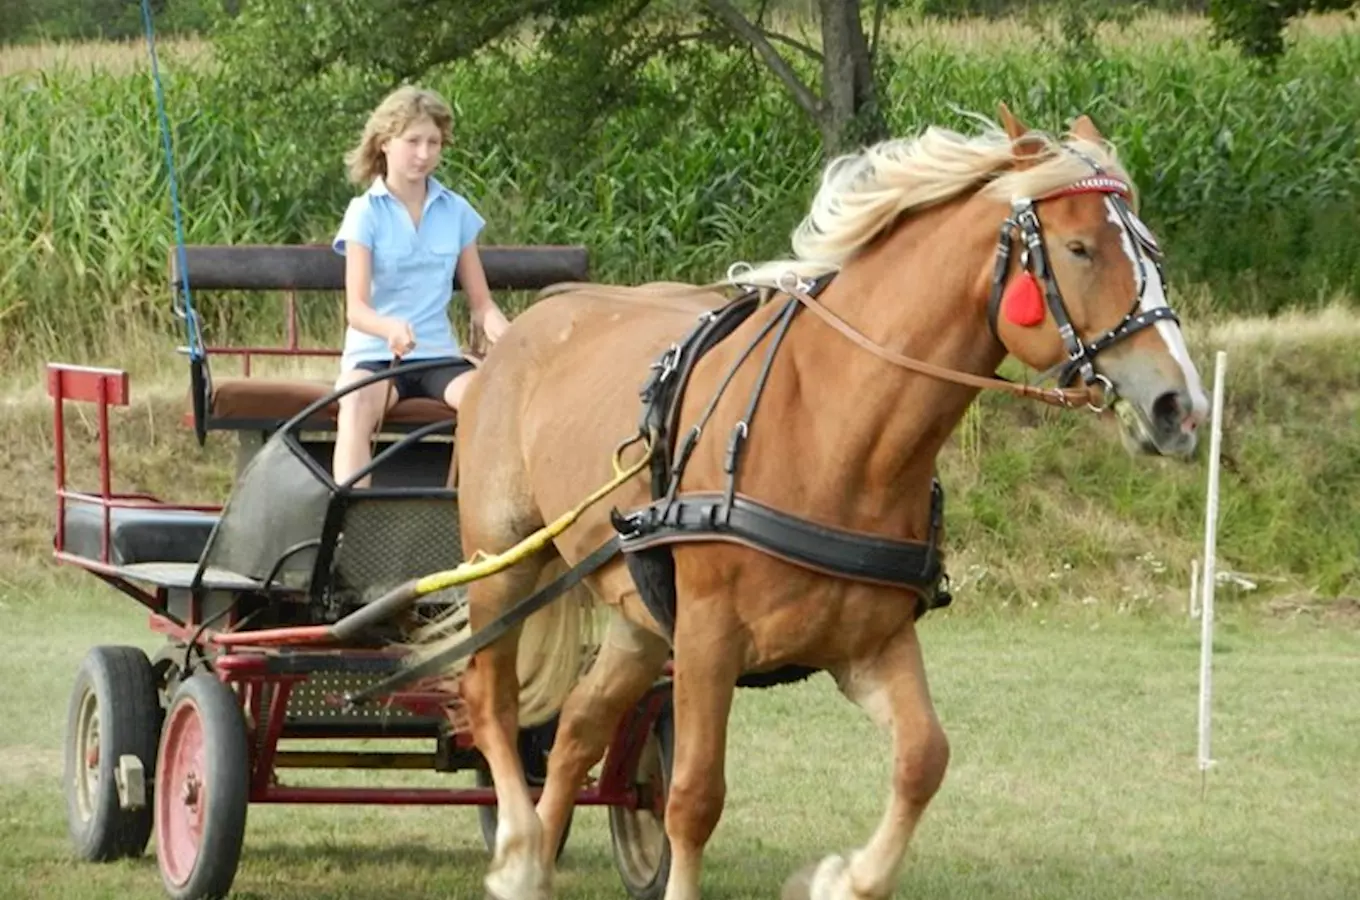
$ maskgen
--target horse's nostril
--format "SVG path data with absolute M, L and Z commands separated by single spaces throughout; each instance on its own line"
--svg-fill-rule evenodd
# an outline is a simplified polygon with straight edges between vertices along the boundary
M 1189 428 L 1194 428 L 1193 417 L 1189 416 L 1191 405 L 1188 398 L 1183 393 L 1175 391 L 1169 391 L 1159 396 L 1152 405 L 1152 416 L 1158 427 L 1169 430 L 1181 428 L 1189 420 Z

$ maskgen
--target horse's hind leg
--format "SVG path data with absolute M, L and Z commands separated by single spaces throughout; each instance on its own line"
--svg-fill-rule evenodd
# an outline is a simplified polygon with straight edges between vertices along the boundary
M 543 828 L 541 851 L 545 866 L 553 866 L 561 835 L 575 802 L 576 795 L 591 767 L 602 758 L 624 714 L 634 706 L 661 673 L 669 653 L 669 645 L 661 638 L 629 622 L 617 611 L 613 611 L 599 654 L 585 677 L 569 696 L 562 710 L 549 762 L 548 778 L 537 808 Z
M 517 665 L 519 629 L 514 630 L 474 657 L 462 680 L 462 691 L 476 744 L 488 764 L 495 788 L 498 808 L 498 822 L 495 851 L 484 883 L 489 896 L 501 900 L 547 900 L 551 895 L 550 871 L 544 867 L 538 853 L 542 831 L 527 784 L 517 744 L 519 687 Z M 516 600 L 532 591 L 543 562 L 531 558 L 469 587 L 469 609 L 473 631 L 480 630 Z
M 892 787 L 885 815 L 867 845 L 847 858 L 837 855 L 829 856 L 814 867 L 799 873 L 785 884 L 783 900 L 881 900 L 892 895 L 910 839 L 919 820 L 943 780 L 949 757 L 948 743 L 932 706 L 914 626 L 908 626 L 891 640 L 876 657 L 835 673 L 841 690 L 891 733 L 894 743 Z
M 665 820 L 672 856 L 665 900 L 699 900 L 703 850 L 720 819 L 725 798 L 725 757 L 729 719 L 736 683 L 744 663 L 735 642 L 743 632 L 718 612 L 706 597 L 689 597 L 679 606 L 675 637 L 675 671 L 673 699 L 675 720 L 674 759 Z

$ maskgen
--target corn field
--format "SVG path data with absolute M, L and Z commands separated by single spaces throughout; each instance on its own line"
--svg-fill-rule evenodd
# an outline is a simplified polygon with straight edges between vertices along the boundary
M 1140 187 L 1145 216 L 1167 246 L 1173 282 L 1206 286 L 1224 312 L 1268 312 L 1355 295 L 1360 278 L 1360 27 L 1305 28 L 1275 73 L 1256 75 L 1229 49 L 1210 47 L 1195 20 L 1159 18 L 1143 37 L 1105 34 L 1095 51 L 1077 57 L 1031 29 L 1011 28 L 982 37 L 939 29 L 894 29 L 886 50 L 888 119 L 899 135 L 933 124 L 970 128 L 965 111 L 991 115 L 1002 98 L 1036 127 L 1058 128 L 1080 111 L 1089 113 L 1118 147 Z M 488 220 L 487 243 L 583 243 L 591 248 L 594 277 L 607 280 L 713 279 L 735 262 L 787 253 L 789 232 L 805 209 L 822 162 L 816 132 L 772 80 L 741 84 L 720 116 L 710 108 L 660 122 L 644 110 L 611 117 L 566 164 L 514 114 L 500 62 L 488 59 L 461 64 L 426 81 L 456 104 L 455 140 L 439 176 L 470 199 Z M 175 236 L 148 67 L 67 65 L 0 69 L 0 347 L 6 354 L 96 347 L 113 323 L 139 322 L 170 332 L 166 261 Z M 281 130 L 247 118 L 206 54 L 198 51 L 173 60 L 164 73 L 189 243 L 327 241 L 351 193 L 340 159 L 363 120 L 318 101 L 315 118 Z M 260 300 L 223 307 L 219 317 L 249 324 L 261 314 Z M 651 75 L 663 88 L 671 74 L 658 62 Z M 331 311 L 317 313 L 312 328 L 330 329 Z

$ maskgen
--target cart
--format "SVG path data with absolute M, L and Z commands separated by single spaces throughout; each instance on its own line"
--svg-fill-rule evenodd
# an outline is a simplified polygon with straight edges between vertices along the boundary
M 153 833 L 164 888 L 176 900 L 227 896 L 239 867 L 248 807 L 252 803 L 477 805 L 485 845 L 495 845 L 495 796 L 487 767 L 471 739 L 457 681 L 418 681 L 359 707 L 345 700 L 400 671 L 409 658 L 402 636 L 419 621 L 458 610 L 466 599 L 457 587 L 425 598 L 395 619 L 375 614 L 374 601 L 409 579 L 456 567 L 461 561 L 456 487 L 450 469 L 456 424 L 446 407 L 393 411 L 385 440 L 368 469 L 341 485 L 330 476 L 328 433 L 340 395 L 393 376 L 383 371 L 341 391 L 243 378 L 234 393 L 207 370 L 211 356 L 249 359 L 273 353 L 334 355 L 297 347 L 296 291 L 334 289 L 342 275 L 314 248 L 187 248 L 197 282 L 210 288 L 287 291 L 289 336 L 282 348 L 210 348 L 190 326 L 191 419 L 201 441 L 211 431 L 236 431 L 242 441 L 234 487 L 222 506 L 174 504 L 149 495 L 114 492 L 109 437 L 112 411 L 130 402 L 127 372 L 53 363 L 46 372 L 54 409 L 57 497 L 55 557 L 100 579 L 149 610 L 149 627 L 166 641 L 152 656 L 127 645 L 91 648 L 76 675 L 69 708 L 64 780 L 70 835 L 78 858 L 93 862 L 142 855 Z M 607 807 L 615 864 L 631 897 L 660 898 L 670 869 L 664 815 L 672 752 L 671 684 L 663 678 L 620 723 L 595 779 L 579 792 L 577 805 Z M 487 258 L 488 279 L 501 288 L 580 277 L 584 253 L 573 248 L 516 248 Z M 473 787 L 323 786 L 295 784 L 297 772 L 322 768 L 476 773 Z M 96 407 L 99 489 L 80 491 L 67 484 L 66 407 L 75 402 Z M 556 722 L 522 730 L 519 749 L 531 783 L 542 783 Z M 424 749 L 376 750 L 386 740 Z M 355 488 L 354 481 L 371 472 L 372 487 Z M 328 741 L 345 742 L 339 750 L 316 750 Z M 171 266 L 175 287 L 187 281 Z

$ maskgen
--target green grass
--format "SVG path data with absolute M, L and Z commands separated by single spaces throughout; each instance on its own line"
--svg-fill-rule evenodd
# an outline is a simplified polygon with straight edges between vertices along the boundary
M 1351 898 L 1360 893 L 1360 807 L 1355 802 L 1360 766 L 1353 742 L 1360 729 L 1360 631 L 1355 620 L 1266 619 L 1225 610 L 1216 641 L 1213 755 L 1218 762 L 1203 781 L 1195 763 L 1198 625 L 1176 616 L 1156 620 L 1079 607 L 1047 616 L 965 611 L 932 614 L 921 627 L 934 697 L 953 746 L 950 771 L 918 834 L 899 896 L 950 898 Z M 88 576 L 32 572 L 0 586 L 0 674 L 9 726 L 0 737 L 0 879 L 8 898 L 154 898 L 162 896 L 153 857 L 110 865 L 76 864 L 68 855 L 58 774 L 66 697 L 78 661 L 91 644 L 127 642 L 154 647 L 137 608 Z M 800 686 L 741 693 L 733 717 L 726 811 L 707 856 L 705 897 L 771 897 L 791 870 L 829 851 L 858 846 L 881 814 L 888 760 L 886 740 L 821 677 Z M 235 897 L 276 900 L 415 896 L 476 897 L 486 859 L 471 809 L 253 807 Z M 624 896 L 610 861 L 604 812 L 579 810 L 559 881 L 563 898 Z
M 1096 605 L 1148 613 L 1185 608 L 1192 560 L 1202 555 L 1206 470 L 1205 454 L 1191 464 L 1126 455 L 1111 423 L 1079 411 L 1061 412 L 990 393 L 980 399 L 940 458 L 946 501 L 948 568 L 969 606 L 994 608 Z M 1256 589 L 1224 586 L 1223 604 L 1294 610 L 1351 602 L 1360 595 L 1360 558 L 1354 545 L 1360 522 L 1360 359 L 1354 352 L 1360 321 L 1348 311 L 1262 320 L 1204 320 L 1187 297 L 1187 334 L 1201 373 L 1210 380 L 1215 349 L 1229 351 L 1218 550 L 1220 569 L 1247 576 Z M 185 362 L 168 351 L 172 340 L 142 327 L 90 357 L 66 356 L 65 361 L 130 367 L 133 406 L 113 413 L 116 486 L 182 502 L 222 502 L 230 490 L 235 440 L 217 433 L 200 449 L 180 422 L 186 408 Z M 41 392 L 41 365 L 5 363 L 9 393 L 0 396 L 0 428 L 13 437 L 0 446 L 0 572 L 22 568 L 46 553 L 51 541 L 51 407 Z M 70 418 L 72 478 L 78 485 L 94 485 L 93 412 L 73 406 Z M 334 361 L 312 362 L 307 377 L 333 378 Z M 231 374 L 231 365 L 218 365 L 216 375 Z

